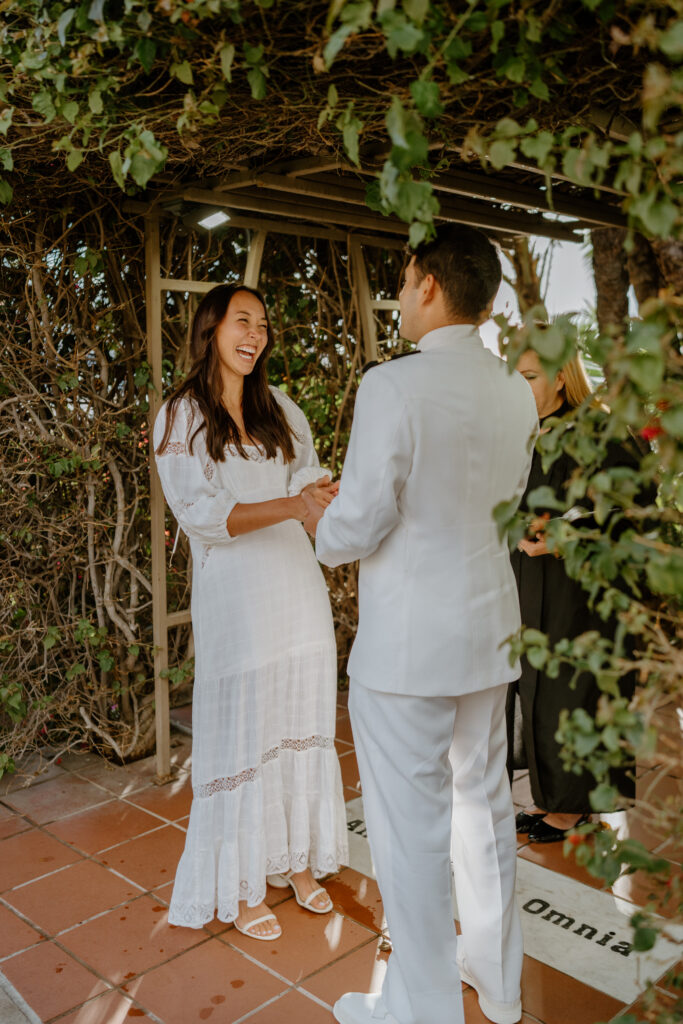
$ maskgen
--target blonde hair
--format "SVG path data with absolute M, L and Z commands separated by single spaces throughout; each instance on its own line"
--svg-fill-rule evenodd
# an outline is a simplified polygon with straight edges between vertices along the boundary
M 592 388 L 581 357 L 578 353 L 564 365 L 562 371 L 564 378 L 564 394 L 567 401 L 574 409 L 580 406 L 592 393 Z

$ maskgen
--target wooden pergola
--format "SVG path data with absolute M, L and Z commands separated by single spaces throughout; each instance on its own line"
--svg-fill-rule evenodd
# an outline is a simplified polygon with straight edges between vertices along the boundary
M 247 228 L 252 235 L 242 279 L 246 285 L 257 287 L 266 236 L 270 232 L 346 243 L 357 296 L 363 360 L 375 359 L 379 355 L 375 311 L 398 309 L 398 301 L 373 296 L 364 259 L 363 246 L 402 249 L 407 240 L 408 226 L 398 219 L 372 212 L 366 205 L 366 184 L 378 175 L 385 153 L 365 154 L 361 170 L 334 154 L 233 169 L 223 180 L 194 183 L 157 195 L 146 210 L 146 274 L 147 356 L 151 371 L 149 398 L 150 431 L 162 402 L 162 321 L 165 293 L 203 294 L 215 286 L 215 282 L 161 277 L 159 218 L 175 215 L 198 222 L 203 212 L 222 210 L 228 214 L 230 228 Z M 530 165 L 516 163 L 499 173 L 485 173 L 461 162 L 456 150 L 449 152 L 450 169 L 431 179 L 441 207 L 438 220 L 473 225 L 504 244 L 519 235 L 538 236 L 569 242 L 583 242 L 583 232 L 597 227 L 624 227 L 627 221 L 620 209 L 621 194 L 607 183 L 599 188 L 599 196 L 577 187 L 560 173 L 553 175 L 550 194 L 545 173 Z M 151 467 L 151 524 L 153 627 L 156 722 L 157 780 L 160 784 L 171 779 L 168 667 L 168 629 L 191 622 L 190 609 L 169 612 L 167 605 L 164 496 L 153 460 Z

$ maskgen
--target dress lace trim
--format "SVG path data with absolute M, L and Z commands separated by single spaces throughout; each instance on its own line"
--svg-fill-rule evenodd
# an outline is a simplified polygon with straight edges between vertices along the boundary
M 167 443 L 165 449 L 160 453 L 162 457 L 169 454 L 182 455 L 186 454 L 186 447 L 184 442 L 172 441 Z
M 265 450 L 262 446 L 255 444 L 243 444 L 242 446 L 248 456 L 248 460 L 253 462 L 262 463 L 268 461 L 268 457 Z M 232 457 L 240 456 L 237 448 L 233 445 L 226 445 L 225 451 Z
M 250 885 L 247 880 L 239 880 L 239 891 L 232 900 L 219 899 L 217 906 L 209 902 L 184 902 L 178 899 L 172 901 L 169 913 L 169 924 L 199 928 L 212 921 L 215 915 L 222 922 L 230 923 L 237 918 L 239 910 L 238 901 L 246 901 L 249 907 L 257 906 L 265 900 L 266 894 L 265 878 L 260 885 Z M 296 873 L 310 865 L 314 878 L 320 879 L 339 870 L 339 865 L 345 863 L 348 852 L 343 842 L 336 841 L 334 852 L 328 851 L 311 862 L 309 850 L 299 850 L 285 851 L 278 856 L 266 858 L 266 875 L 283 874 L 291 870 Z
M 314 748 L 325 749 L 334 749 L 334 738 L 320 735 L 315 735 L 301 739 L 286 738 L 281 741 L 280 745 L 269 749 L 263 754 L 259 765 L 245 769 L 237 775 L 217 778 L 198 786 L 194 789 L 193 796 L 198 799 L 206 799 L 220 792 L 233 791 L 247 782 L 253 781 L 260 776 L 263 765 L 278 758 L 281 750 L 307 751 Z M 268 873 L 277 873 L 275 870 Z

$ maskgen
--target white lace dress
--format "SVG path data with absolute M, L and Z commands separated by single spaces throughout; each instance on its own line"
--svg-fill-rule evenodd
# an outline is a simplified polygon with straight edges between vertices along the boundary
M 187 440 L 202 418 L 186 399 L 179 403 L 170 442 L 156 462 L 167 501 L 191 545 L 193 561 L 192 614 L 196 653 L 193 705 L 192 806 L 185 847 L 176 875 L 169 916 L 171 924 L 200 927 L 213 919 L 215 911 L 222 922 L 236 919 L 240 899 L 255 907 L 265 896 L 266 874 L 310 868 L 318 878 L 347 862 L 346 822 L 339 765 L 334 745 L 336 692 L 336 649 L 327 588 L 310 542 L 300 523 L 292 520 L 231 539 L 225 523 L 234 504 L 257 502 L 293 494 L 322 475 L 307 422 L 294 402 L 273 388 L 298 439 L 295 443 L 295 462 L 287 464 L 280 455 L 270 460 L 257 447 L 248 448 L 248 461 L 229 449 L 223 462 L 214 462 L 207 454 L 203 431 L 196 435 L 191 456 Z M 166 421 L 164 405 L 154 427 L 154 449 L 161 441 Z

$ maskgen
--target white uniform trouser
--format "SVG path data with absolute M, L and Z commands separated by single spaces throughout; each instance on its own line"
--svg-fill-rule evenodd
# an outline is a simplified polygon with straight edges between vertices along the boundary
M 516 842 L 513 805 L 506 768 L 505 685 L 455 697 L 418 697 L 369 690 L 352 680 L 349 704 L 360 775 L 368 836 L 393 946 L 383 990 L 383 1002 L 400 1024 L 465 1024 L 456 952 L 491 1001 L 514 1004 L 519 998 L 523 951 L 520 920 L 515 900 Z M 462 934 L 458 948 L 451 907 L 451 855 Z

